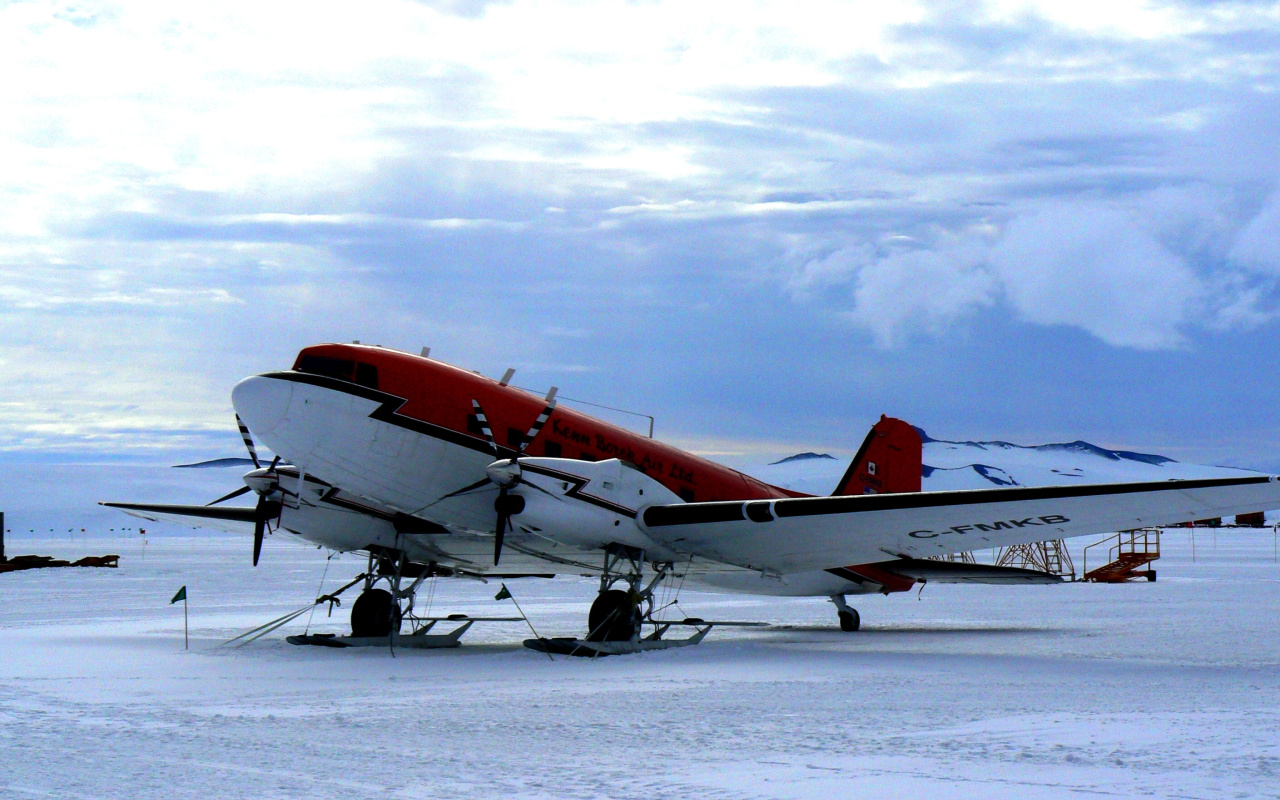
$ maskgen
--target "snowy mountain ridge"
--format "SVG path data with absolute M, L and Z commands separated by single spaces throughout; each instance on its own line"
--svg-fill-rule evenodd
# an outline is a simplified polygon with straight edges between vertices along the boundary
M 934 439 L 918 427 L 923 443 L 922 490 L 927 491 L 981 489 L 1008 486 L 1041 486 L 1239 476 L 1252 473 L 1248 470 L 1182 463 L 1161 455 L 1104 448 L 1082 440 L 1036 445 L 1020 445 L 1003 441 L 955 441 Z M 831 494 L 849 464 L 845 459 L 790 458 L 744 471 L 776 486 L 817 495 Z

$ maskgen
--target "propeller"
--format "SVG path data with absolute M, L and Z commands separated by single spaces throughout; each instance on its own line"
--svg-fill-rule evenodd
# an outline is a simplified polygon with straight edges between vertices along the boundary
M 270 485 L 271 491 L 260 492 L 255 509 L 255 523 L 253 549 L 253 567 L 258 565 L 265 532 L 268 521 L 273 518 L 278 518 L 282 512 L 283 505 L 279 500 L 269 499 L 275 491 L 283 491 L 279 486 L 279 479 L 275 469 L 279 461 L 279 455 L 272 460 L 268 473 L 273 479 Z
M 499 460 L 486 467 L 487 480 L 498 486 L 499 492 L 494 504 L 497 515 L 495 534 L 494 567 L 499 565 L 505 534 L 511 527 L 510 518 L 522 512 L 525 506 L 524 497 L 509 492 L 522 482 L 519 458 L 545 425 L 556 405 L 555 396 L 558 388 L 552 387 L 546 397 L 546 404 L 533 425 L 516 446 L 515 454 L 502 464 L 502 452 L 495 440 L 484 412 L 478 401 L 473 399 L 472 404 L 481 430 Z
M 236 421 L 245 445 L 255 469 L 245 475 L 245 485 L 205 505 L 212 506 L 253 491 L 259 495 L 254 510 L 254 535 L 252 564 L 256 567 L 259 561 L 265 534 L 268 530 L 268 523 L 274 518 L 278 519 L 283 510 L 283 503 L 277 498 L 290 493 L 281 486 L 276 468 L 281 458 L 276 454 L 265 471 L 262 467 L 250 432 L 241 418 L 236 413 Z

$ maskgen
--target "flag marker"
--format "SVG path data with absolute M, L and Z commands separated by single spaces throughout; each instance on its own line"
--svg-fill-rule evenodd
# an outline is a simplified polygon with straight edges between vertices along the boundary
M 187 604 L 187 588 L 184 584 L 173 597 L 170 602 L 170 605 L 182 600 L 184 608 L 184 650 L 189 650 L 189 630 Z

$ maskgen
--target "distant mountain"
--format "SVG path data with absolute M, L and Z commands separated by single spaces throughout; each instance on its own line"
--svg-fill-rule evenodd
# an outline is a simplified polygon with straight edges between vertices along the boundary
M 1030 449 L 1042 451 L 1060 451 L 1090 454 L 1113 460 L 1131 460 L 1156 465 L 1172 462 L 1177 463 L 1172 459 L 1159 455 L 1106 449 L 1082 440 L 1066 443 L 1055 443 L 1039 445 L 1025 446 L 1002 441 L 955 441 L 931 439 L 922 428 L 915 428 L 926 444 L 945 444 L 969 446 L 981 449 Z
M 237 467 L 252 468 L 254 465 L 251 459 L 239 457 L 233 457 L 231 458 L 223 458 L 188 464 L 174 465 L 174 468 L 185 469 L 199 469 L 222 468 Z
M 1041 486 L 1237 476 L 1252 473 L 1246 470 L 1181 463 L 1161 455 L 1103 448 L 1082 440 L 1038 445 L 1019 445 L 1003 441 L 961 441 L 935 440 L 918 427 L 923 443 L 922 487 L 924 491 L 978 489 L 1011 486 Z M 802 453 L 746 472 L 773 485 L 816 495 L 830 495 L 842 476 L 848 461 L 814 453 Z
M 823 453 L 804 452 L 790 456 L 775 462 L 771 462 L 770 466 L 795 462 L 800 461 L 807 461 L 817 459 L 824 459 L 835 460 L 835 457 L 829 454 Z

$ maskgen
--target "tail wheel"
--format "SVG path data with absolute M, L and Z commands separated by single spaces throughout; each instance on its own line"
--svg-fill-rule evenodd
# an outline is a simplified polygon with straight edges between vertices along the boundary
M 860 616 L 856 610 L 852 609 L 848 611 L 840 611 L 838 614 L 841 630 L 847 632 L 853 632 L 859 630 L 860 626 Z
M 608 590 L 600 593 L 592 605 L 589 614 L 587 641 L 629 641 L 639 632 L 641 619 L 638 600 L 632 592 L 620 590 Z
M 389 636 L 393 628 L 398 628 L 398 611 L 389 592 L 382 589 L 371 589 L 362 593 L 353 604 L 351 615 L 352 636 L 356 638 Z

